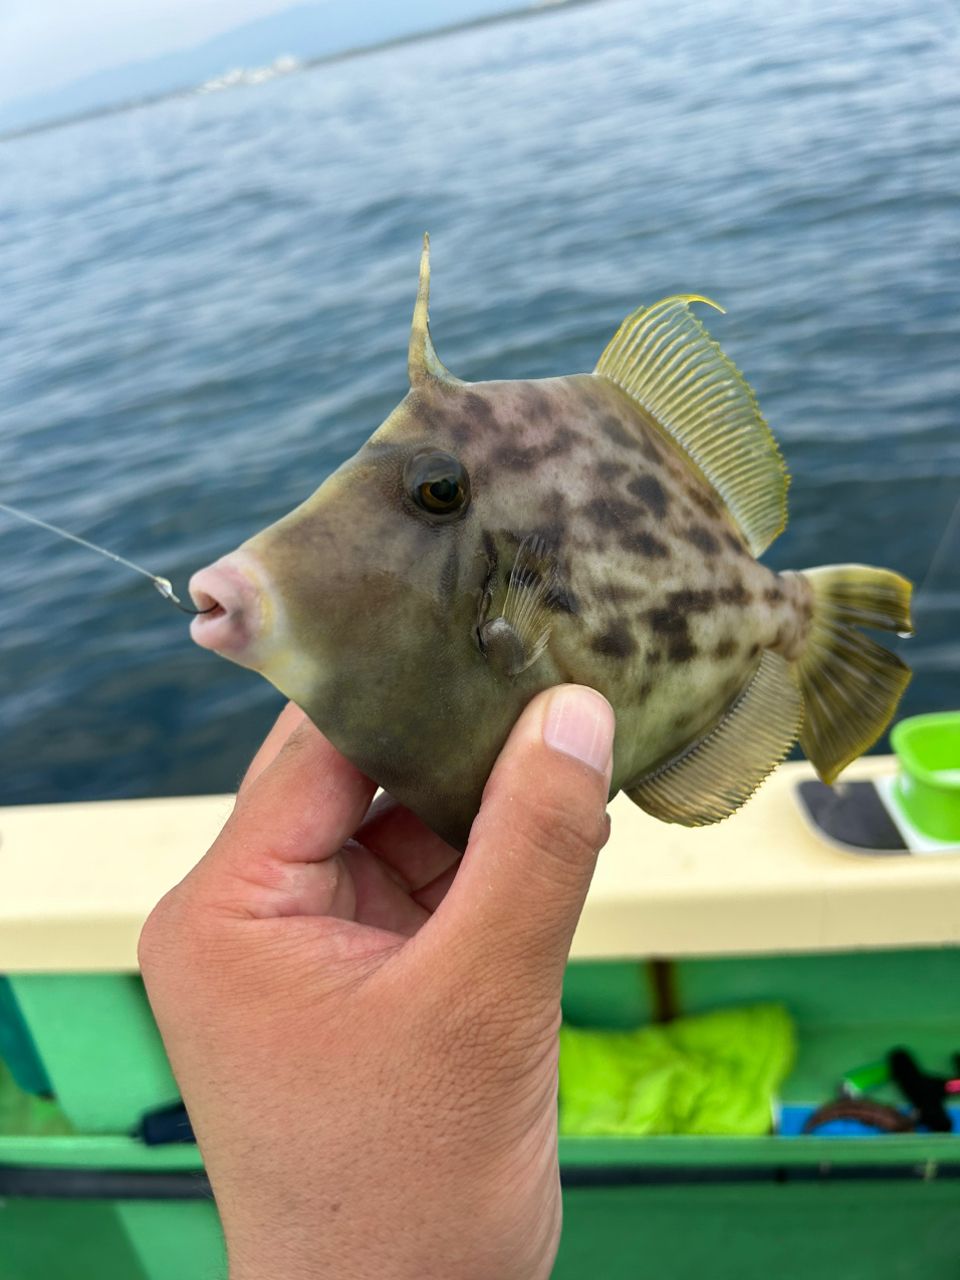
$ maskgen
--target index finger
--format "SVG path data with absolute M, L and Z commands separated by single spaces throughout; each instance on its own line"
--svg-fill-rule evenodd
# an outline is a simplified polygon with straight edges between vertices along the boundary
M 321 902 L 328 890 L 331 904 L 336 895 L 338 875 L 335 864 L 329 874 L 319 872 L 318 866 L 332 860 L 360 824 L 373 796 L 374 784 L 344 758 L 314 726 L 305 720 L 290 734 L 276 756 L 238 796 L 235 808 L 215 843 L 184 881 L 203 902 L 246 916 L 305 914 L 326 914 L 330 905 Z
M 418 892 L 459 861 L 461 855 L 422 821 L 387 793 L 383 793 L 373 803 L 356 835 L 357 840 L 395 871 L 411 892 Z
M 244 792 L 274 760 L 293 731 L 299 727 L 306 719 L 306 715 L 294 702 L 288 702 L 280 714 L 253 758 L 238 788 L 238 794 Z

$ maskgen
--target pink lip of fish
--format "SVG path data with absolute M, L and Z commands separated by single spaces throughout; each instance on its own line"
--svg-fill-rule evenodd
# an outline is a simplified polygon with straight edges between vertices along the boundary
M 215 610 L 194 617 L 190 625 L 191 638 L 200 646 L 239 660 L 254 644 L 261 628 L 264 595 L 268 590 L 264 585 L 262 570 L 254 569 L 250 559 L 237 552 L 195 573 L 189 582 L 189 592 L 198 608 Z
M 908 667 L 860 632 L 862 626 L 909 633 L 910 583 L 888 570 L 856 565 L 775 574 L 756 559 L 785 525 L 787 477 L 781 456 L 748 385 L 692 313 L 693 295 L 665 299 L 628 317 L 591 373 L 533 381 L 464 383 L 445 370 L 434 349 L 428 324 L 429 258 L 425 241 L 409 354 L 410 392 L 372 437 L 300 507 L 191 579 L 190 590 L 198 607 L 219 606 L 191 624 L 196 642 L 262 674 L 302 707 L 340 750 L 451 843 L 463 849 L 493 760 L 521 709 L 540 690 L 565 680 L 589 684 L 608 697 L 618 714 L 612 786 L 661 819 L 693 826 L 718 821 L 745 801 L 797 740 L 827 782 L 880 735 L 909 679 Z

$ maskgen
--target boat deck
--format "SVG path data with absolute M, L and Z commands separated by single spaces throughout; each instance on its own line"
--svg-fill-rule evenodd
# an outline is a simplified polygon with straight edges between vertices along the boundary
M 845 853 L 818 839 L 807 827 L 794 798 L 795 783 L 813 775 L 808 763 L 784 764 L 739 813 L 715 826 L 693 830 L 656 822 L 621 795 L 612 804 L 613 829 L 596 874 L 573 945 L 572 959 L 725 955 L 936 946 L 960 942 L 960 855 L 900 855 L 875 857 Z M 231 809 L 232 796 L 222 795 L 0 808 L 0 972 L 134 972 L 138 933 L 151 906 L 194 865 L 214 839 Z M 843 775 L 846 780 L 893 772 L 893 758 L 872 756 L 858 761 Z

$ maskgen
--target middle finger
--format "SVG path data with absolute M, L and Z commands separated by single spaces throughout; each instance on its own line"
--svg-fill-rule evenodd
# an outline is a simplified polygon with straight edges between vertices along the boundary
M 418 818 L 386 792 L 377 798 L 354 838 L 397 872 L 412 893 L 429 884 L 460 859 L 460 853 L 434 833 Z

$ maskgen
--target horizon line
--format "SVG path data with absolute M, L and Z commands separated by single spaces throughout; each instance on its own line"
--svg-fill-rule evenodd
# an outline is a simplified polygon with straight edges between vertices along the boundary
M 367 45 L 354 45 L 342 50 L 302 59 L 296 69 L 286 73 L 290 75 L 302 74 L 319 66 L 357 58 L 396 47 L 439 38 L 465 31 L 506 22 L 529 19 L 555 10 L 582 7 L 603 0 L 528 0 L 522 8 L 503 10 L 439 27 L 392 37 Z M 127 99 L 90 108 L 73 114 L 53 117 L 0 132 L 0 143 L 87 122 L 91 120 L 149 107 L 165 101 L 193 96 L 206 82 L 182 86 L 134 99 Z M 297 56 L 280 54 L 275 56 Z

